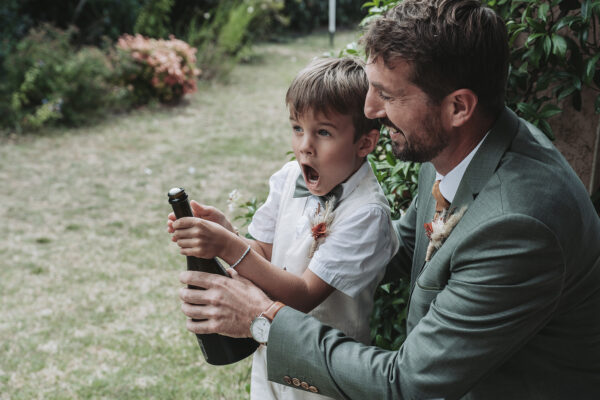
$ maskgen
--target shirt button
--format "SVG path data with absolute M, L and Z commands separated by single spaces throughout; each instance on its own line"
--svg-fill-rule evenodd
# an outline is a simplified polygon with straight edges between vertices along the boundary
M 293 378 L 292 380 L 292 384 L 297 387 L 300 386 L 300 380 L 297 378 Z
M 308 389 L 309 391 L 314 393 L 318 393 L 318 389 L 314 386 L 310 386 Z
M 283 379 L 284 382 L 289 385 L 290 383 L 291 385 L 292 381 L 290 377 L 288 376 L 284 376 Z

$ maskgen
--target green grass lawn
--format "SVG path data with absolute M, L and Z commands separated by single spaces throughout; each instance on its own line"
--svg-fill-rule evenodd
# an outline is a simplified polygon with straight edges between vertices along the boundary
M 166 232 L 166 221 L 169 210 L 166 193 L 173 186 L 184 186 L 192 198 L 227 210 L 228 192 L 238 188 L 243 200 L 266 197 L 269 176 L 289 159 L 290 131 L 284 97 L 292 77 L 313 57 L 329 50 L 326 33 L 279 44 L 256 45 L 251 61 L 236 67 L 227 83 L 201 83 L 198 92 L 178 107 L 151 107 L 125 115 L 108 117 L 97 125 L 82 128 L 54 130 L 0 142 L 0 222 L 0 399 L 149 399 L 240 399 L 249 397 L 250 359 L 231 366 L 215 367 L 206 364 L 193 334 L 187 331 L 177 295 L 179 272 L 186 264 Z M 338 48 L 354 40 L 357 34 L 346 32 L 335 37 Z

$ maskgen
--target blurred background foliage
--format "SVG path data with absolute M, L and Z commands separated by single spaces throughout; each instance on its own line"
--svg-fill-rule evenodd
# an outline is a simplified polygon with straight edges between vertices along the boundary
M 327 25 L 328 2 L 313 0 L 58 0 L 50 2 L 39 0 L 4 0 L 0 5 L 0 83 L 0 129 L 16 132 L 35 131 L 47 125 L 76 125 L 84 123 L 108 112 L 119 112 L 155 101 L 177 102 L 185 93 L 180 90 L 171 90 L 175 95 L 163 96 L 147 82 L 145 92 L 141 92 L 141 80 L 155 78 L 131 51 L 128 58 L 116 47 L 117 40 L 125 34 L 140 34 L 149 39 L 181 39 L 197 50 L 195 62 L 201 79 L 224 79 L 236 64 L 247 57 L 251 44 L 258 40 L 283 40 L 291 35 L 304 34 Z M 367 11 L 361 8 L 362 0 L 337 0 L 337 27 L 355 27 Z M 187 62 L 181 59 L 181 68 Z M 168 79 L 162 86 L 169 85 Z

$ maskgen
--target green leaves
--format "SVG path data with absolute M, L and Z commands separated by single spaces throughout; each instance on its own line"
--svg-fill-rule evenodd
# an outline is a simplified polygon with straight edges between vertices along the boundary
M 523 117 L 539 127 L 550 139 L 554 136 L 547 120 L 561 113 L 559 102 L 569 100 L 575 109 L 579 110 L 583 106 L 581 92 L 587 87 L 598 91 L 600 80 L 596 74 L 597 64 L 600 57 L 599 47 L 593 33 L 598 29 L 600 0 L 585 0 L 579 3 L 565 0 L 506 0 L 512 6 L 501 7 L 498 1 L 486 0 L 487 4 L 496 10 L 506 22 L 509 35 L 510 55 L 510 73 L 507 90 L 507 105 Z

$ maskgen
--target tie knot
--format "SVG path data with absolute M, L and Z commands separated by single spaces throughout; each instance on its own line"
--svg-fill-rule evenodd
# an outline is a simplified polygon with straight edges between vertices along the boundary
M 445 209 L 447 209 L 450 205 L 450 204 L 443 196 L 440 191 L 439 186 L 440 180 L 436 180 L 433 185 L 432 192 L 432 194 L 436 201 L 436 214 L 442 213 L 441 212 Z

